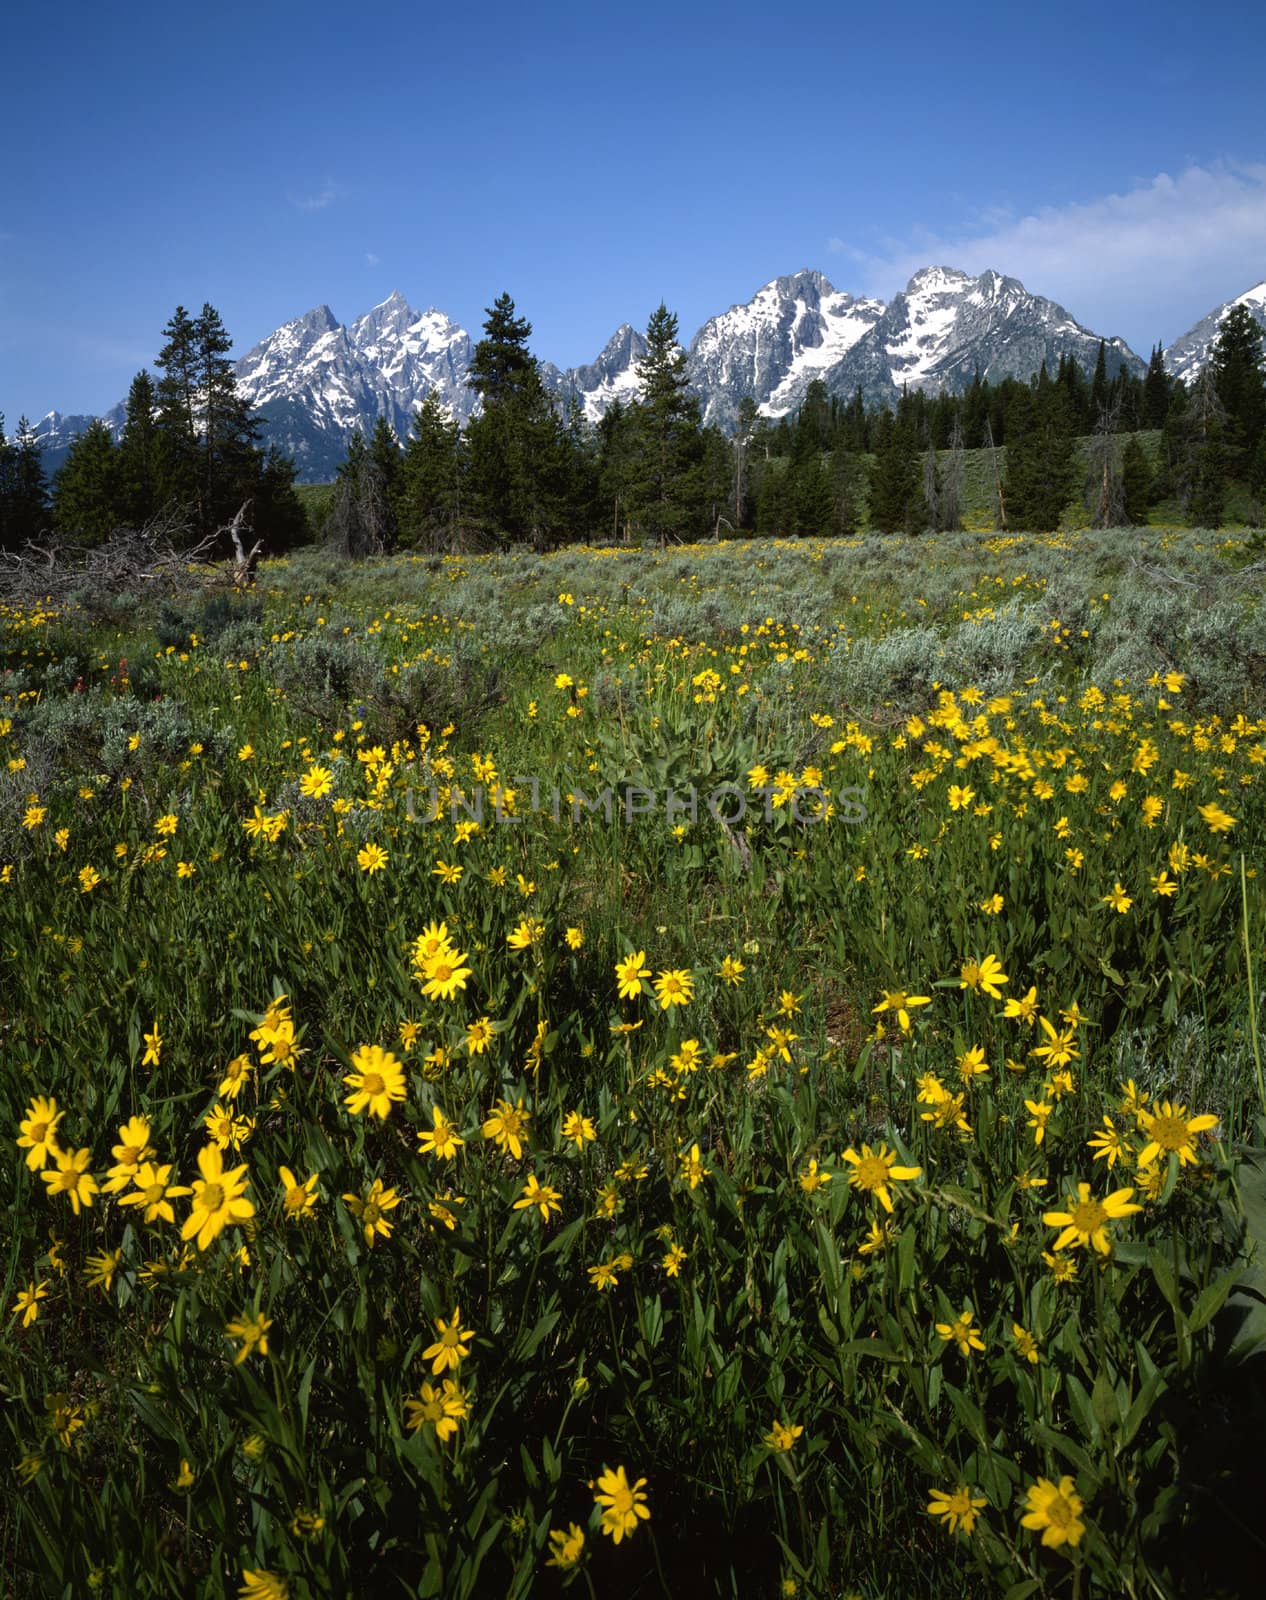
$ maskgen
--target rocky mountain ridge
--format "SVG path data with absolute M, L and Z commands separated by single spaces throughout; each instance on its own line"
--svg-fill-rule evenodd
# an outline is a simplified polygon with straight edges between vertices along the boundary
M 837 290 L 821 272 L 809 269 L 772 279 L 749 300 L 707 320 L 687 345 L 687 369 L 707 423 L 732 428 L 742 399 L 750 395 L 763 415 L 776 417 L 795 411 L 813 379 L 823 379 L 832 395 L 850 396 L 860 389 L 868 404 L 893 403 L 904 387 L 960 392 L 978 371 L 990 379 L 1030 377 L 1044 362 L 1052 372 L 1064 356 L 1092 370 L 1101 336 L 1080 324 L 1061 305 L 1029 292 L 1019 280 L 989 270 L 976 276 L 944 266 L 922 268 L 889 303 Z M 235 365 L 239 387 L 261 416 L 263 436 L 295 459 L 301 482 L 332 477 L 354 431 L 369 431 L 380 415 L 404 438 L 417 405 L 431 392 L 464 424 L 479 403 L 465 381 L 475 342 L 470 334 L 435 307 L 419 313 L 398 291 L 345 326 L 325 304 L 285 324 L 252 347 Z M 542 360 L 541 379 L 563 405 L 576 404 L 593 423 L 614 403 L 635 400 L 645 339 L 630 323 L 623 323 L 592 363 L 564 370 Z M 1189 382 L 1205 364 L 1227 301 L 1166 350 L 1167 369 Z M 55 470 L 73 440 L 93 419 L 51 412 L 35 427 L 45 446 L 46 469 Z M 1104 336 L 1110 370 L 1144 371 L 1144 363 L 1120 338 Z M 1266 326 L 1265 282 L 1239 297 Z M 123 425 L 121 404 L 104 415 L 116 435 Z

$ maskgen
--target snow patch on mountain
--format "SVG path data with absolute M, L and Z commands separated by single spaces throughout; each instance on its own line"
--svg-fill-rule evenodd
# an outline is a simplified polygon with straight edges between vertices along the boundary
M 1162 354 L 1168 374 L 1191 385 L 1208 364 L 1223 318 L 1234 305 L 1244 305 L 1266 330 L 1266 281 L 1262 281 L 1233 300 L 1225 302 L 1203 318 L 1171 344 Z

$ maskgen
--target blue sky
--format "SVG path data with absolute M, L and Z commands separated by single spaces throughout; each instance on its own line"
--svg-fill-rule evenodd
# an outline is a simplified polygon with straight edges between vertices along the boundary
M 419 310 L 435 304 L 477 335 L 486 307 L 505 288 L 534 325 L 533 350 L 563 366 L 591 359 L 622 320 L 641 326 L 662 298 L 679 316 L 683 337 L 778 274 L 816 265 L 840 288 L 889 297 L 923 263 L 999 268 L 1058 301 L 1097 332 L 1121 335 L 1142 353 L 1266 276 L 1266 122 L 1260 113 L 1266 13 L 1259 4 L 921 5 L 584 4 L 331 6 L 323 0 L 101 5 L 75 0 L 51 10 L 20 4 L 6 20 L 0 103 L 6 155 L 0 179 L 0 405 L 11 429 L 20 413 L 100 411 L 122 397 L 177 303 L 217 306 L 241 353 L 281 323 L 324 301 L 346 322 L 399 288 Z

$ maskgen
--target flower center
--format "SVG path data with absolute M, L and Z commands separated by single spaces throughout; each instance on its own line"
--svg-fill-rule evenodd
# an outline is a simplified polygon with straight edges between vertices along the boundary
M 384 1081 L 382 1075 L 376 1072 L 371 1072 L 363 1075 L 362 1082 L 363 1091 L 373 1096 L 382 1095 L 384 1088 Z
M 294 1211 L 302 1209 L 307 1198 L 307 1192 L 303 1186 L 295 1186 L 287 1190 L 284 1202 L 285 1211 Z
M 225 1205 L 225 1196 L 223 1186 L 215 1182 L 210 1182 L 205 1184 L 200 1198 L 203 1209 L 212 1212 L 218 1211 Z
M 143 1192 L 146 1205 L 152 1205 L 161 1201 L 165 1193 L 165 1186 L 159 1182 L 147 1186 Z
M 1072 1212 L 1072 1223 L 1079 1233 L 1088 1237 L 1101 1229 L 1108 1220 L 1108 1214 L 1102 1205 L 1095 1199 L 1080 1203 Z
M 1182 1149 L 1188 1141 L 1188 1130 L 1184 1120 L 1173 1116 L 1158 1116 L 1153 1119 L 1149 1130 L 1153 1141 L 1165 1151 L 1175 1153 Z
M 887 1166 L 879 1156 L 870 1156 L 862 1159 L 855 1169 L 857 1182 L 860 1187 L 872 1191 L 884 1186 L 887 1181 Z
M 362 1220 L 366 1225 L 373 1226 L 380 1220 L 382 1213 L 378 1204 L 372 1201 L 367 1201 L 363 1207 Z
M 1047 1507 L 1047 1515 L 1050 1523 L 1061 1528 L 1067 1528 L 1073 1520 L 1073 1513 L 1070 1504 L 1062 1494 L 1057 1494 Z

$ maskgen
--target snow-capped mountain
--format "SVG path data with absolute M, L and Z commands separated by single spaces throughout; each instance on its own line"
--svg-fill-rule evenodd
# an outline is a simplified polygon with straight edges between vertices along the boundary
M 860 387 L 867 402 L 893 402 L 904 388 L 963 390 L 977 369 L 990 378 L 1031 376 L 1045 362 L 1052 373 L 1064 355 L 1092 370 L 1100 339 L 1061 307 L 993 271 L 974 276 L 939 266 L 921 270 L 889 305 L 837 290 L 821 272 L 805 270 L 769 281 L 747 302 L 707 320 L 688 345 L 688 372 L 707 422 L 729 428 L 742 398 L 750 395 L 764 414 L 777 417 L 796 410 L 812 380 L 822 378 L 832 393 L 848 396 Z M 397 292 L 346 326 L 324 304 L 281 327 L 254 346 L 235 365 L 240 390 L 263 419 L 262 438 L 295 459 L 301 482 L 332 478 L 354 430 L 370 431 L 381 415 L 404 437 L 419 403 L 431 392 L 463 423 L 478 407 L 465 381 L 474 346 L 469 333 L 436 308 L 419 313 Z M 591 363 L 563 371 L 542 360 L 541 379 L 564 405 L 576 402 L 593 422 L 615 401 L 635 400 L 645 338 L 625 322 Z M 54 472 L 91 419 L 51 413 L 38 424 L 47 471 Z M 1109 367 L 1142 372 L 1143 364 L 1120 339 L 1108 339 Z M 125 412 L 121 404 L 105 416 L 117 435 Z
M 578 401 L 588 421 L 596 422 L 614 402 L 625 404 L 636 399 L 639 389 L 636 367 L 647 349 L 645 337 L 626 322 L 615 332 L 593 363 L 564 371 L 547 362 L 540 363 L 540 373 L 545 387 L 560 398 L 565 406 Z
M 1223 304 L 1204 317 L 1163 352 L 1164 365 L 1169 374 L 1189 384 L 1198 377 L 1207 364 L 1223 318 L 1232 306 L 1239 304 L 1247 307 L 1257 321 L 1266 329 L 1266 280 L 1233 299 Z
M 917 272 L 864 336 L 826 378 L 831 393 L 848 396 L 860 387 L 867 402 L 892 402 L 904 388 L 958 392 L 969 386 L 976 371 L 994 382 L 1006 377 L 1027 379 L 1045 363 L 1053 377 L 1062 357 L 1075 359 L 1088 374 L 1094 370 L 1101 337 L 1076 322 L 1062 306 L 1027 291 L 1019 281 L 988 270 L 977 277 L 946 267 L 928 267 Z M 1146 366 L 1119 337 L 1105 340 L 1109 377 L 1123 366 L 1140 376 Z
M 826 378 L 882 317 L 886 308 L 880 300 L 860 299 L 836 290 L 820 272 L 807 270 L 766 283 L 751 300 L 705 322 L 689 345 L 688 370 L 694 389 L 703 400 L 704 422 L 732 426 L 739 401 L 750 394 L 764 414 L 777 417 L 797 408 L 813 378 Z
M 417 313 L 397 291 L 345 328 L 324 305 L 270 334 L 235 364 L 239 390 L 264 417 L 266 435 L 295 457 L 302 476 L 328 476 L 331 457 L 336 464 L 356 428 L 367 431 L 381 414 L 401 436 L 407 434 L 416 406 L 433 389 L 447 408 L 463 421 L 470 415 L 474 396 L 464 383 L 473 348 L 468 334 L 438 310 Z

